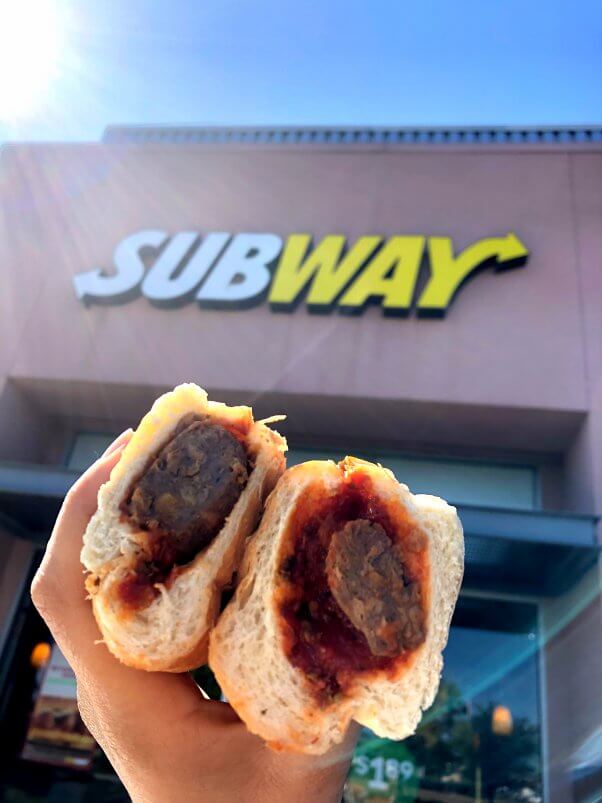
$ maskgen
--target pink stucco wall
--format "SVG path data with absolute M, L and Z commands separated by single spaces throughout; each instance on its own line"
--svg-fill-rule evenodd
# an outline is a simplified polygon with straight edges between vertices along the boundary
M 415 430 L 421 423 L 445 441 L 488 443 L 568 452 L 580 481 L 589 473 L 588 492 L 575 488 L 568 496 L 576 508 L 602 507 L 594 487 L 600 477 L 601 407 L 600 304 L 602 281 L 598 255 L 602 209 L 602 152 L 495 148 L 456 151 L 323 148 L 267 149 L 173 145 L 115 146 L 89 144 L 5 147 L 0 157 L 0 258 L 6 282 L 0 300 L 0 375 L 25 388 L 73 388 L 79 383 L 101 398 L 112 387 L 156 388 L 191 379 L 224 393 L 314 398 L 332 397 L 349 406 L 349 423 L 357 430 L 353 413 L 381 403 L 410 415 Z M 462 289 L 444 320 L 386 319 L 376 307 L 359 317 L 309 315 L 303 306 L 291 314 L 276 314 L 265 304 L 242 312 L 201 310 L 193 303 L 174 311 L 155 308 L 143 297 L 123 306 L 84 306 L 75 298 L 72 275 L 101 265 L 111 269 L 113 249 L 124 236 L 143 228 L 208 231 L 310 232 L 316 240 L 329 233 L 344 233 L 351 242 L 363 233 L 449 235 L 458 250 L 481 238 L 515 231 L 532 253 L 526 268 L 500 273 L 484 272 Z M 583 446 L 571 453 L 579 427 L 587 427 Z
M 13 316 L 29 308 L 30 322 L 8 364 L 11 375 L 169 383 L 192 375 L 202 377 L 208 385 L 227 388 L 268 388 L 350 395 L 439 400 L 578 409 L 587 407 L 576 238 L 568 157 L 563 154 L 412 154 L 207 152 L 199 148 L 147 147 L 128 150 L 91 145 L 10 150 L 2 156 L 5 181 L 2 262 L 10 269 L 10 289 L 17 295 Z M 113 249 L 124 235 L 149 226 L 174 231 L 186 229 L 277 232 L 345 233 L 352 239 L 364 233 L 418 233 L 450 235 L 459 249 L 482 237 L 516 230 L 533 253 L 528 268 L 503 275 L 483 274 L 461 293 L 446 321 L 388 320 L 372 309 L 360 321 L 339 316 L 316 318 L 301 310 L 292 316 L 272 314 L 266 306 L 238 313 L 200 312 L 193 304 L 176 312 L 158 311 L 141 299 L 123 308 L 85 310 L 75 297 L 70 276 L 99 265 L 111 266 Z M 214 344 L 212 352 L 201 345 L 208 340 Z M 200 348 L 183 348 L 182 343 L 199 344 Z

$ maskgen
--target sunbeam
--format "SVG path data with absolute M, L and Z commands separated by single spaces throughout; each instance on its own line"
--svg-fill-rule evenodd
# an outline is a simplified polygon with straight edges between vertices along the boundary
M 34 112 L 37 104 L 49 90 L 59 71 L 59 60 L 63 39 L 63 28 L 58 4 L 52 0 L 19 0 L 19 2 L 5 2 L 0 5 L 0 121 L 8 122 L 20 120 Z

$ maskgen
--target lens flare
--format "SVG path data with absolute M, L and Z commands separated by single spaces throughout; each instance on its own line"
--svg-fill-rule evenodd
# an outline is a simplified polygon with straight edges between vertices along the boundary
M 0 121 L 12 121 L 25 117 L 35 111 L 37 105 L 51 86 L 59 71 L 59 61 L 62 42 L 60 21 L 57 4 L 51 0 L 4 0 L 0 5 Z

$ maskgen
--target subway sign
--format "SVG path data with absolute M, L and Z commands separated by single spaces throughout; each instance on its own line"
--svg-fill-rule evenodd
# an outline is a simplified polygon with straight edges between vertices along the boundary
M 113 270 L 96 269 L 76 275 L 73 279 L 77 296 L 84 304 L 124 303 L 141 296 L 157 306 L 177 306 L 193 302 L 204 308 L 239 309 L 266 303 L 275 311 L 291 311 L 301 302 L 311 311 L 327 313 L 335 310 L 351 314 L 361 313 L 368 304 L 379 304 L 385 315 L 408 315 L 411 311 L 424 316 L 443 316 L 462 285 L 485 268 L 501 271 L 525 264 L 529 255 L 527 248 L 513 231 L 501 236 L 484 237 L 458 252 L 450 237 L 413 235 L 378 236 L 369 234 L 349 243 L 344 235 L 331 234 L 314 243 L 310 234 L 292 234 L 286 238 L 270 233 L 244 233 L 210 232 L 201 237 L 198 232 L 186 231 L 170 234 L 161 230 L 151 229 L 136 232 L 122 240 L 115 250 Z

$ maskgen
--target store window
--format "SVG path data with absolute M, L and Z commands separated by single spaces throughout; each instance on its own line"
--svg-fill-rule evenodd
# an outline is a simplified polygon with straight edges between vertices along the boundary
M 538 507 L 537 471 L 534 467 L 499 464 L 487 462 L 398 456 L 394 453 L 360 452 L 353 454 L 372 461 L 381 463 L 394 472 L 398 480 L 408 485 L 413 492 L 435 494 L 455 504 L 467 504 L 505 508 L 532 510 Z M 292 448 L 287 454 L 287 462 L 289 466 L 311 459 L 341 459 L 346 454 L 341 450 L 324 451 Z
M 78 473 L 83 471 L 89 467 L 105 450 L 113 440 L 117 434 L 97 433 L 83 432 L 76 435 L 73 443 L 67 457 L 67 468 Z
M 345 792 L 346 802 L 435 803 L 539 803 L 543 800 L 541 756 L 540 704 L 539 700 L 537 606 L 509 601 L 463 596 L 457 606 L 445 655 L 445 666 L 439 691 L 434 704 L 425 714 L 416 734 L 402 743 L 377 738 L 368 731 L 362 732 Z
M 543 803 L 541 756 L 538 609 L 534 604 L 466 595 L 461 596 L 453 619 L 440 689 L 434 705 L 426 712 L 416 735 L 400 743 L 377 738 L 368 731 L 362 732 L 344 794 L 346 803 L 518 803 Z M 90 802 L 129 799 L 100 749 L 92 750 L 73 705 L 73 691 L 64 665 L 42 620 L 23 597 L 23 623 L 17 654 L 11 671 L 9 705 L 0 710 L 0 729 L 8 737 L 0 762 L 0 798 L 11 803 L 76 800 Z M 216 699 L 220 691 L 207 667 L 195 673 L 196 680 Z M 56 694 L 57 677 L 66 690 Z M 48 676 L 53 661 L 60 671 Z
M 381 463 L 391 469 L 399 480 L 409 486 L 414 493 L 429 493 L 438 495 L 456 504 L 469 504 L 502 508 L 531 510 L 539 507 L 537 473 L 535 467 L 510 465 L 476 461 L 416 458 L 400 456 L 393 453 L 360 452 L 356 456 Z M 115 436 L 101 433 L 80 433 L 76 437 L 68 458 L 68 469 L 79 472 L 85 470 L 108 446 Z M 344 450 L 327 450 L 299 449 L 292 447 L 287 454 L 287 462 L 289 466 L 311 459 L 341 459 L 345 454 Z

